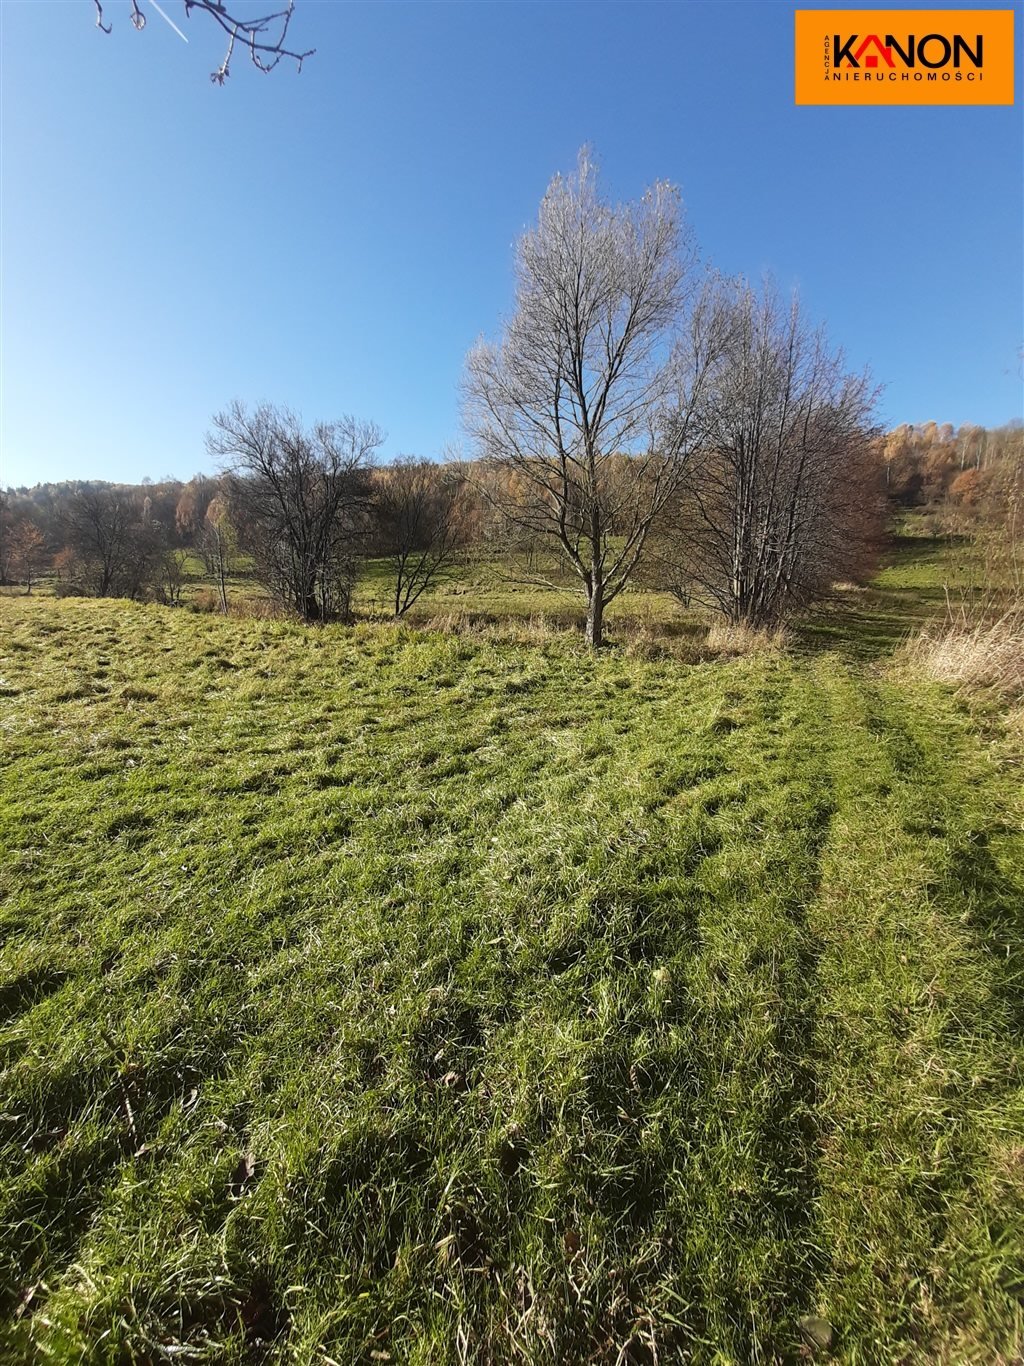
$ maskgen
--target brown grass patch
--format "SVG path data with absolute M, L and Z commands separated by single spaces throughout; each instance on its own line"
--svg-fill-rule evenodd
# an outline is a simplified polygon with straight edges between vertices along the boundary
M 993 620 L 974 621 L 966 614 L 940 627 L 927 627 L 904 646 L 903 657 L 913 667 L 937 679 L 966 686 L 990 689 L 1009 697 L 1024 699 L 1024 607 L 1018 606 Z
M 778 654 L 784 651 L 791 641 L 791 636 L 785 627 L 761 628 L 742 623 L 715 622 L 709 629 L 706 644 L 709 651 L 718 655 Z

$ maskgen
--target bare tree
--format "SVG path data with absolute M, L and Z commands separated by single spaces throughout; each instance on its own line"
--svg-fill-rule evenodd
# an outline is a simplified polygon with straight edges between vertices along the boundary
M 188 576 L 187 572 L 188 554 L 184 549 L 166 546 L 157 558 L 155 578 L 157 593 L 160 601 L 171 607 L 180 605 L 185 584 Z
M 384 437 L 377 425 L 347 417 L 306 429 L 294 413 L 265 404 L 250 411 L 237 401 L 227 410 L 215 416 L 207 442 L 209 453 L 226 461 L 232 473 L 228 489 L 233 519 L 243 547 L 253 555 L 256 578 L 307 621 L 348 616 L 355 565 L 355 551 L 369 497 L 368 468 Z
M 498 344 L 479 343 L 469 356 L 464 387 L 466 425 L 486 462 L 504 469 L 505 477 L 482 487 L 496 489 L 507 518 L 551 547 L 577 578 L 587 601 L 586 640 L 595 647 L 602 643 L 604 610 L 627 584 L 641 556 L 654 518 L 680 485 L 694 437 L 692 415 L 707 364 L 703 346 L 679 347 L 681 316 L 695 271 L 695 250 L 683 223 L 678 191 L 659 182 L 635 204 L 614 207 L 599 196 L 595 167 L 584 150 L 573 177 L 555 176 L 542 202 L 536 227 L 524 234 L 516 247 L 516 308 Z
M 160 547 L 157 529 L 146 517 L 137 500 L 129 494 L 111 486 L 83 487 L 68 500 L 62 519 L 68 553 L 66 559 L 72 579 L 81 590 L 97 596 L 139 596 L 150 579 Z
M 227 51 L 222 63 L 211 75 L 212 82 L 223 85 L 230 73 L 230 65 L 237 45 L 246 50 L 253 65 L 262 72 L 269 73 L 284 59 L 293 60 L 300 72 L 304 60 L 314 54 L 315 50 L 299 51 L 288 47 L 288 32 L 294 9 L 294 0 L 289 0 L 282 10 L 247 19 L 230 12 L 223 0 L 183 0 L 185 19 L 190 18 L 193 9 L 209 16 L 228 36 Z M 147 0 L 129 0 L 131 24 L 140 32 L 146 27 L 147 17 L 144 5 Z M 93 0 L 96 13 L 96 24 L 106 35 L 112 31 L 111 24 L 105 23 L 101 0 Z M 161 16 L 181 37 L 186 37 L 169 16 L 150 0 Z
M 464 480 L 454 469 L 412 459 L 400 459 L 377 472 L 373 499 L 379 545 L 391 562 L 393 575 L 393 603 L 395 617 L 403 616 L 424 591 L 446 574 L 456 562 L 464 541 L 463 503 L 465 496 Z
M 881 515 L 882 455 L 870 417 L 876 395 L 867 376 L 846 373 L 842 353 L 831 348 L 823 329 L 808 327 L 795 298 L 787 308 L 770 285 L 758 292 L 744 282 L 722 282 L 713 288 L 721 349 L 701 394 L 698 421 L 705 442 L 686 489 L 661 518 L 657 543 L 671 572 L 666 584 L 684 598 L 695 588 L 734 621 L 768 624 L 827 591 L 836 580 L 856 577 L 877 538 Z

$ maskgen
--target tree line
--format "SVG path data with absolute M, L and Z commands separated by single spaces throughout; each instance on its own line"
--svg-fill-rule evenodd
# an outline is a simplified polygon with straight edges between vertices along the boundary
M 0 492 L 0 585 L 22 585 L 28 593 L 43 575 L 51 576 L 58 594 L 153 600 L 178 606 L 197 559 L 215 588 L 220 608 L 227 612 L 230 581 L 242 576 L 256 580 L 271 596 L 309 622 L 349 618 L 352 592 L 361 566 L 370 558 L 392 564 L 391 607 L 400 617 L 474 544 L 478 522 L 465 478 L 458 469 L 411 457 L 374 467 L 371 457 L 381 438 L 372 424 L 344 422 L 306 432 L 292 413 L 265 405 L 250 412 L 238 405 L 215 419 L 216 442 L 247 442 L 231 473 L 143 485 L 79 482 Z
M 472 348 L 461 387 L 468 455 L 438 463 L 411 458 L 378 464 L 384 434 L 375 423 L 350 417 L 308 426 L 288 408 L 235 403 L 213 418 L 206 448 L 223 473 L 136 487 L 83 483 L 8 494 L 0 514 L 0 578 L 30 583 L 49 564 L 62 591 L 180 601 L 189 554 L 200 554 L 226 611 L 229 579 L 241 563 L 274 597 L 307 622 L 348 618 L 360 566 L 371 556 L 391 565 L 390 607 L 399 618 L 466 553 L 493 552 L 522 580 L 576 590 L 585 609 L 587 642 L 601 645 L 606 607 L 631 584 L 666 589 L 684 603 L 710 606 L 734 622 L 774 625 L 828 592 L 836 581 L 862 579 L 873 567 L 889 506 L 939 498 L 968 507 L 993 501 L 1021 460 L 1020 429 L 901 427 L 884 436 L 874 418 L 877 393 L 867 374 L 851 372 L 825 331 L 771 285 L 721 277 L 701 261 L 676 188 L 658 183 L 634 204 L 613 205 L 601 193 L 595 168 L 584 150 L 574 175 L 554 178 L 531 227 L 515 246 L 515 304 L 498 337 Z
M 951 423 L 940 424 L 933 421 L 920 424 L 902 424 L 885 436 L 882 452 L 886 489 L 892 501 L 905 508 L 992 510 L 1006 502 L 1024 462 L 1024 424 L 1018 421 L 992 429 L 966 423 L 955 430 Z
M 284 605 L 310 621 L 349 616 L 352 592 L 367 559 L 388 565 L 388 609 L 398 618 L 468 555 L 500 560 L 516 580 L 572 587 L 544 535 L 531 527 L 531 486 L 519 472 L 480 461 L 435 463 L 411 458 L 374 466 L 373 451 L 356 440 L 343 459 L 335 437 L 336 468 L 323 472 L 327 449 L 314 433 L 307 443 L 296 417 L 268 407 L 250 413 L 237 405 L 224 414 L 217 440 L 224 443 L 234 422 L 262 430 L 266 480 L 244 471 L 137 485 L 84 482 L 43 485 L 0 493 L 0 584 L 31 588 L 45 574 L 62 593 L 150 599 L 177 606 L 198 561 L 221 609 L 227 611 L 230 580 L 250 575 Z M 985 431 L 986 462 L 965 487 L 959 470 L 960 432 L 943 440 L 943 469 L 952 462 L 956 476 L 908 496 L 905 468 L 890 460 L 894 438 L 906 446 L 906 432 L 943 431 L 933 423 L 891 432 L 879 442 L 850 446 L 846 479 L 830 482 L 819 469 L 779 471 L 763 491 L 750 487 L 757 469 L 745 438 L 701 453 L 701 480 L 666 502 L 654 520 L 633 578 L 638 586 L 672 592 L 684 606 L 705 604 L 741 620 L 752 604 L 777 616 L 807 604 L 842 579 L 858 580 L 871 570 L 880 530 L 873 490 L 890 488 L 883 512 L 914 506 L 942 516 L 950 528 L 991 525 L 1024 508 L 1024 443 L 1019 427 Z M 607 462 L 605 489 L 628 488 L 633 462 L 623 455 Z M 786 528 L 804 506 L 815 508 L 786 557 Z M 629 525 L 612 520 L 607 534 L 612 545 L 627 546 Z M 770 574 L 764 570 L 774 544 L 782 549 Z M 735 514 L 761 504 L 760 521 Z M 733 524 L 746 535 L 736 541 L 725 532 Z M 980 444 L 971 427 L 970 451 Z

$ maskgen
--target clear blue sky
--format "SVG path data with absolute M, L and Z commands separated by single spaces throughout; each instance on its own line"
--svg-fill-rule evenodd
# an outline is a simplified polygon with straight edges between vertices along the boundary
M 223 53 L 219 34 L 201 14 L 185 22 L 179 0 L 160 1 L 192 40 L 187 47 L 151 8 L 144 34 L 130 27 L 128 0 L 104 0 L 113 35 L 96 30 L 90 0 L 2 0 L 2 485 L 85 477 L 132 480 L 211 468 L 202 443 L 211 413 L 234 398 L 287 402 L 311 419 L 349 412 L 376 420 L 389 434 L 385 452 L 434 455 L 459 434 L 457 387 L 466 350 L 480 333 L 494 333 L 511 302 L 511 248 L 555 171 L 571 169 L 581 143 L 593 145 L 612 196 L 631 199 L 656 177 L 678 182 L 703 251 L 725 272 L 773 273 L 784 287 L 795 285 L 857 366 L 868 364 L 885 389 L 883 419 L 998 424 L 1022 413 L 1019 351 L 1024 342 L 1021 95 L 1013 108 L 830 109 L 793 106 L 791 3 L 523 3 L 344 3 L 298 0 L 292 36 L 318 50 L 299 76 L 285 66 L 264 77 L 241 61 L 223 89 L 207 80 Z

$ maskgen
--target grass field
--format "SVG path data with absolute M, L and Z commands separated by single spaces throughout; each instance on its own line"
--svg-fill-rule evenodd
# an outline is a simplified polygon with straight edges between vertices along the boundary
M 1024 1350 L 1024 1049 L 1024 803 L 1020 750 L 993 707 L 893 669 L 890 654 L 906 630 L 942 603 L 941 545 L 901 545 L 874 586 L 806 624 L 792 651 L 685 664 L 614 648 L 593 659 L 566 634 L 524 643 L 377 625 L 317 629 L 105 601 L 5 598 L 0 605 L 0 896 L 0 1360 L 14 1362 L 682 1362 L 1013 1363 Z

